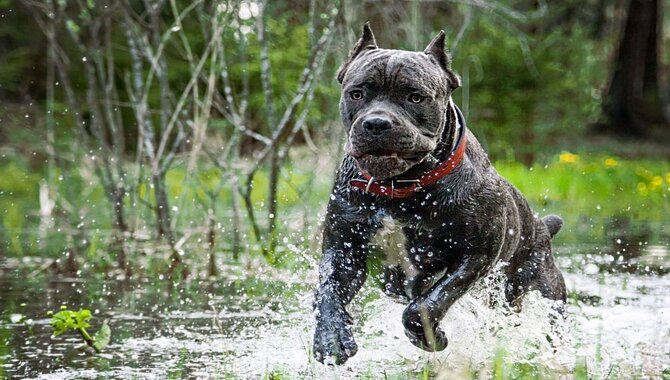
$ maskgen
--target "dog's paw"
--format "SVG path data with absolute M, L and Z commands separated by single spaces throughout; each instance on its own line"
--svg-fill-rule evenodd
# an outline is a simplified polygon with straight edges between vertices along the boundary
M 424 332 L 418 333 L 405 329 L 405 334 L 409 339 L 412 344 L 419 348 L 429 352 L 442 351 L 448 346 L 448 340 L 445 333 L 438 327 L 436 327 Z
M 345 363 L 348 359 L 356 354 L 358 348 L 353 336 L 352 327 L 353 322 L 349 316 L 344 313 L 337 315 L 323 316 L 318 319 L 314 337 L 313 354 L 315 359 L 322 363 L 330 365 L 334 364 L 339 365 Z
M 438 321 L 434 321 L 430 316 L 426 308 L 424 308 L 413 302 L 405 310 L 403 314 L 403 324 L 405 328 L 405 335 L 409 338 L 410 342 L 419 348 L 431 352 L 444 350 L 448 344 L 448 340 L 445 333 L 438 327 Z

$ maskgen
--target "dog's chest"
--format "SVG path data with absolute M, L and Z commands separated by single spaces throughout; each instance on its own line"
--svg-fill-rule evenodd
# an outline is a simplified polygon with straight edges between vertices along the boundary
M 392 217 L 387 215 L 382 217 L 380 222 L 381 227 L 374 235 L 371 241 L 382 253 L 383 257 L 382 264 L 386 267 L 397 267 L 401 269 L 407 279 L 414 277 L 419 273 L 419 269 L 414 265 L 408 246 L 411 246 L 411 242 L 409 242 L 404 230 L 405 224 Z

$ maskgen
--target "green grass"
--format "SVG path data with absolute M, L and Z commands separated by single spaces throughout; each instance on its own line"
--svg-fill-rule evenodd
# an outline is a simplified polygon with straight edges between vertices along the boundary
M 547 163 L 538 163 L 529 168 L 515 162 L 495 162 L 496 169 L 526 196 L 534 211 L 542 215 L 553 213 L 561 215 L 565 221 L 564 231 L 557 237 L 557 244 L 589 243 L 602 244 L 610 240 L 612 226 L 629 230 L 646 229 L 651 231 L 648 243 L 664 241 L 670 234 L 666 226 L 670 220 L 670 164 L 663 160 L 630 160 L 596 154 L 580 155 L 564 152 L 553 156 Z M 110 207 L 94 177 L 82 167 L 56 183 L 56 191 L 64 195 L 78 214 L 58 217 L 46 236 L 39 235 L 39 190 L 42 175 L 18 160 L 0 164 L 0 178 L 10 178 L 0 188 L 0 238 L 3 242 L 2 249 L 11 257 L 37 255 L 58 258 L 72 241 L 83 246 L 81 250 L 89 263 L 99 263 L 98 267 L 114 265 L 107 248 L 107 234 L 111 226 Z M 332 159 L 325 167 L 312 157 L 304 156 L 283 168 L 279 189 L 279 242 L 275 264 L 282 266 L 292 266 L 297 258 L 288 245 L 294 245 L 301 249 L 317 247 L 313 237 L 318 236 L 319 214 L 325 210 L 332 182 L 331 174 L 337 161 Z M 206 227 L 207 204 L 205 190 L 217 188 L 220 173 L 208 167 L 187 177 L 185 167 L 176 167 L 167 174 L 167 183 L 171 204 L 178 207 L 175 217 L 177 231 Z M 217 250 L 225 252 L 230 249 L 231 231 L 230 226 L 232 190 L 226 185 L 216 198 L 216 217 L 224 227 L 219 230 Z M 262 171 L 256 174 L 252 196 L 261 225 L 266 221 L 267 173 Z M 153 212 L 148 206 L 127 204 L 128 221 L 137 228 L 145 228 L 152 234 Z M 246 254 L 257 255 L 261 248 L 255 242 L 251 231 L 246 223 L 243 232 Z M 189 249 L 186 259 L 202 263 L 205 253 L 199 244 Z M 194 243 L 204 239 L 203 232 L 190 239 Z M 162 267 L 158 261 L 148 266 L 157 270 Z M 151 193 L 145 193 L 147 201 L 151 201 Z M 143 246 L 132 246 L 131 250 L 140 250 Z M 94 273 L 96 265 L 89 265 Z M 80 221 L 83 227 L 75 228 Z
M 560 242 L 576 243 L 585 241 L 602 242 L 608 235 L 607 227 L 617 221 L 630 221 L 633 226 L 640 223 L 650 225 L 654 232 L 651 238 L 656 241 L 660 240 L 662 234 L 670 234 L 670 230 L 663 230 L 663 225 L 670 221 L 670 163 L 662 160 L 628 160 L 602 155 L 581 155 L 565 152 L 555 156 L 549 163 L 535 165 L 531 168 L 527 168 L 517 163 L 500 162 L 495 165 L 499 172 L 513 184 L 526 196 L 534 210 L 541 215 L 555 213 L 564 217 L 566 229 L 571 233 L 559 234 L 557 238 Z

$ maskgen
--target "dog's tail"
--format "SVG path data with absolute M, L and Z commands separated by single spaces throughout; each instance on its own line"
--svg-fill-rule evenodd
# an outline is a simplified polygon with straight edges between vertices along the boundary
M 552 238 L 559 232 L 563 225 L 563 221 L 561 217 L 557 215 L 550 214 L 542 218 L 543 223 L 545 224 Z

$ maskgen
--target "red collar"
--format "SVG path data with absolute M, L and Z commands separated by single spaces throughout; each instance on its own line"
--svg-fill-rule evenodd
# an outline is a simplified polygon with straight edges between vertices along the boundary
M 366 192 L 372 193 L 376 195 L 385 196 L 392 198 L 407 198 L 411 196 L 423 187 L 430 185 L 440 180 L 453 171 L 456 166 L 461 162 L 467 145 L 466 130 L 464 123 L 460 123 L 460 127 L 461 131 L 456 146 L 452 151 L 448 159 L 443 162 L 436 168 L 424 174 L 417 179 L 402 179 L 377 182 L 366 173 L 362 173 L 365 179 L 354 179 L 350 181 L 351 185 Z M 411 185 L 399 188 L 396 188 L 396 184 L 405 184 L 410 182 Z

